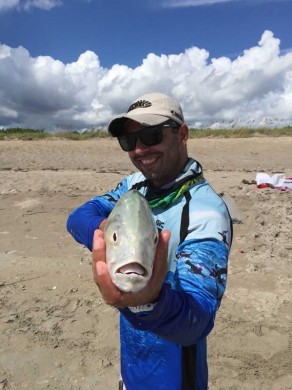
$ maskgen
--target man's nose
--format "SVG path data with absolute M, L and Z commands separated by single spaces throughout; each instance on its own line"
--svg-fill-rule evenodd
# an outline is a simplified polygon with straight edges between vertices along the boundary
M 138 153 L 142 151 L 144 152 L 145 150 L 149 149 L 149 146 L 145 145 L 140 139 L 138 136 L 136 143 L 136 145 L 134 150 L 137 154 Z

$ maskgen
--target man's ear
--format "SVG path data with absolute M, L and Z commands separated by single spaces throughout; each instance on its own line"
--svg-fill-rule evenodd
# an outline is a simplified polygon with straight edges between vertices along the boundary
M 179 129 L 180 138 L 184 145 L 186 145 L 189 135 L 189 129 L 187 125 L 185 124 L 183 124 Z

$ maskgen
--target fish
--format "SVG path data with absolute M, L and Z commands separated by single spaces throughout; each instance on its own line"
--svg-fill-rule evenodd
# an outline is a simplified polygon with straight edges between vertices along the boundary
M 104 237 L 106 245 L 106 259 L 110 276 L 113 282 L 121 291 L 128 292 L 137 292 L 141 290 L 146 286 L 152 275 L 153 265 L 156 249 L 158 242 L 158 230 L 148 202 L 144 196 L 134 189 L 127 192 L 119 199 L 109 216 L 104 229 Z

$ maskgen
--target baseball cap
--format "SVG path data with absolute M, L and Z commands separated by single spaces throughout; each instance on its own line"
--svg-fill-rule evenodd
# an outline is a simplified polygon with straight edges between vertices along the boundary
M 170 119 L 180 124 L 184 123 L 184 119 L 182 109 L 179 103 L 171 97 L 165 94 L 158 92 L 146 94 L 136 99 L 130 106 L 127 113 L 119 115 L 112 119 L 108 126 L 108 131 L 114 136 L 119 136 L 123 131 L 125 122 L 129 119 L 133 120 L 145 126 L 153 126 L 158 125 Z

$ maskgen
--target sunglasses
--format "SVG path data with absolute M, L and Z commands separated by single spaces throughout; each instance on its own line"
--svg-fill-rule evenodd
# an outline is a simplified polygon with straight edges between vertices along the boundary
M 168 121 L 162 124 L 154 126 L 148 126 L 139 131 L 122 135 L 117 137 L 120 145 L 123 150 L 129 152 L 135 149 L 138 138 L 144 145 L 149 146 L 153 146 L 158 144 L 162 142 L 163 138 L 163 128 L 179 128 L 181 125 L 173 121 Z

